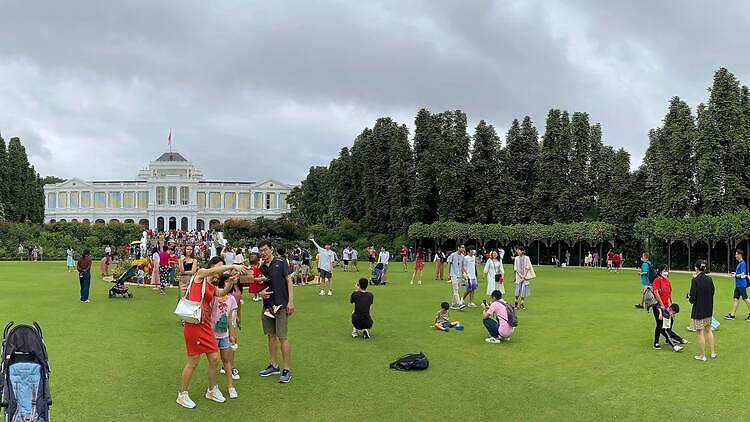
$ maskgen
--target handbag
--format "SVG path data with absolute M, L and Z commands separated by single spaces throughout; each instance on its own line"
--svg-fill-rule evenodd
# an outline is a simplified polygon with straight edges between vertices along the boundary
M 525 280 L 528 281 L 532 279 L 536 278 L 536 274 L 532 265 L 530 261 L 530 259 L 531 258 L 525 257 L 528 258 L 528 265 L 529 269 L 526 274 Z
M 189 295 L 195 275 L 191 279 L 188 289 L 186 289 L 185 296 L 181 297 L 174 311 L 174 314 L 183 321 L 187 323 L 198 324 L 202 321 L 202 300 L 205 293 L 206 285 L 205 279 L 202 283 L 200 300 L 196 301 L 192 301 L 188 299 Z

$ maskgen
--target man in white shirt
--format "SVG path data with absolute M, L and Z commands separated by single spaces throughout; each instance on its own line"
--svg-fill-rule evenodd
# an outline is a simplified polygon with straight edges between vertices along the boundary
M 335 254 L 331 249 L 331 244 L 327 242 L 323 248 L 311 236 L 310 240 L 318 250 L 319 257 L 318 270 L 320 282 L 320 296 L 324 296 L 326 287 L 328 287 L 327 295 L 332 297 L 332 269 L 335 258 Z
M 462 244 L 458 249 L 458 250 L 450 255 L 447 260 L 450 266 L 450 277 L 452 286 L 453 298 L 453 302 L 452 309 L 462 309 L 466 306 L 463 301 L 459 293 L 460 283 L 466 272 L 464 261 L 465 249 Z
M 351 251 L 349 247 L 350 246 L 346 246 L 342 252 L 343 268 L 345 272 L 349 271 L 349 264 L 351 256 Z
M 388 265 L 390 257 L 390 252 L 386 251 L 384 246 L 381 246 L 381 248 L 378 259 L 378 263 L 384 264 L 383 265 L 382 281 L 385 283 L 387 280 L 387 275 Z

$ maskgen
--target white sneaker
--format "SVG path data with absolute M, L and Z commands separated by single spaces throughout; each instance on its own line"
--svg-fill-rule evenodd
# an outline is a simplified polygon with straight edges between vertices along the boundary
M 422 285 L 422 281 L 420 279 L 418 282 L 418 285 Z
M 219 403 L 224 403 L 226 400 L 219 388 L 217 384 L 211 388 L 207 390 L 205 397 L 210 400 L 212 400 Z
M 471 302 L 468 305 L 468 307 L 472 307 L 473 308 L 478 306 L 475 303 Z
M 683 348 L 683 347 L 678 345 L 676 345 L 672 348 L 674 352 L 679 352 L 684 349 Z
M 232 371 L 232 379 L 235 380 L 239 380 L 240 378 L 239 372 L 237 368 L 233 368 Z
M 319 293 L 320 296 L 324 296 L 325 294 L 325 292 L 322 288 Z
M 182 392 L 178 392 L 176 403 L 186 408 L 191 409 L 195 408 L 196 404 L 190 399 L 189 395 L 190 394 L 186 391 Z
M 413 285 L 415 283 L 412 281 L 410 281 L 410 285 Z
M 490 338 L 486 338 L 485 341 L 492 344 L 497 344 L 501 342 L 500 340 L 494 337 L 488 337 Z
M 357 328 L 353 328 L 352 335 L 353 338 L 357 338 L 358 337 L 358 333 L 356 329 Z
M 234 399 L 238 398 L 238 394 L 235 388 L 229 388 L 228 391 L 229 397 L 230 399 Z
M 695 357 L 694 355 L 694 359 L 698 360 L 699 361 L 706 362 L 706 360 L 707 360 L 705 356 L 700 356 L 696 355 Z
M 327 295 L 330 296 L 332 296 L 333 295 L 332 290 L 328 290 L 328 291 Z
M 683 344 L 688 344 L 688 340 L 683 338 L 681 342 Z
M 225 367 L 221 367 L 220 371 L 218 372 L 221 374 L 226 374 L 226 372 L 224 368 Z
M 718 355 L 717 353 L 711 353 L 711 357 L 712 359 L 716 359 Z

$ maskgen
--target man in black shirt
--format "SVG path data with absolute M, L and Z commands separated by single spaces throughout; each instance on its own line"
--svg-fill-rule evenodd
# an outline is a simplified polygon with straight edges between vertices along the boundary
M 370 316 L 370 308 L 373 302 L 374 298 L 373 294 L 366 291 L 368 284 L 368 280 L 365 278 L 361 278 L 356 286 L 356 290 L 351 294 L 350 303 L 354 304 L 354 310 L 352 316 L 352 323 L 353 327 L 352 336 L 356 338 L 359 331 L 362 331 L 364 339 L 370 339 L 369 329 L 373 327 L 373 322 Z
M 270 298 L 274 306 L 280 306 L 273 319 L 263 314 L 261 316 L 264 333 L 268 336 L 268 345 L 270 360 L 268 367 L 258 373 L 261 377 L 267 377 L 280 374 L 279 383 L 290 383 L 292 376 L 290 370 L 290 347 L 287 336 L 288 322 L 288 317 L 294 313 L 293 284 L 287 260 L 280 256 L 274 257 L 272 246 L 268 240 L 262 240 L 259 244 L 259 251 L 263 261 L 260 268 L 267 280 L 267 287 L 258 294 L 265 299 Z M 279 368 L 277 354 L 277 341 L 280 345 L 284 362 L 283 372 Z

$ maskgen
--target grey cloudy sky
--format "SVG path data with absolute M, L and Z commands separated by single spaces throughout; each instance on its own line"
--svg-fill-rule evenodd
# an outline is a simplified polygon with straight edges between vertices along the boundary
M 629 150 L 637 165 L 646 149 L 648 129 L 660 124 L 671 96 L 680 95 L 694 108 L 706 98 L 714 70 L 725 65 L 744 83 L 750 83 L 750 56 L 748 52 L 750 2 L 737 1 L 464 1 L 130 1 L 0 1 L 0 134 L 23 137 L 32 162 L 41 174 L 94 179 L 132 178 L 136 172 L 166 149 L 166 133 L 172 127 L 175 148 L 197 164 L 209 178 L 254 180 L 272 178 L 298 184 L 311 165 L 325 165 L 379 116 L 389 116 L 412 127 L 414 116 L 421 106 L 436 111 L 458 108 L 466 110 L 473 125 L 483 118 L 496 126 L 503 136 L 512 119 L 529 113 L 542 133 L 546 111 L 552 107 L 589 112 L 591 119 L 602 123 L 606 143 Z

